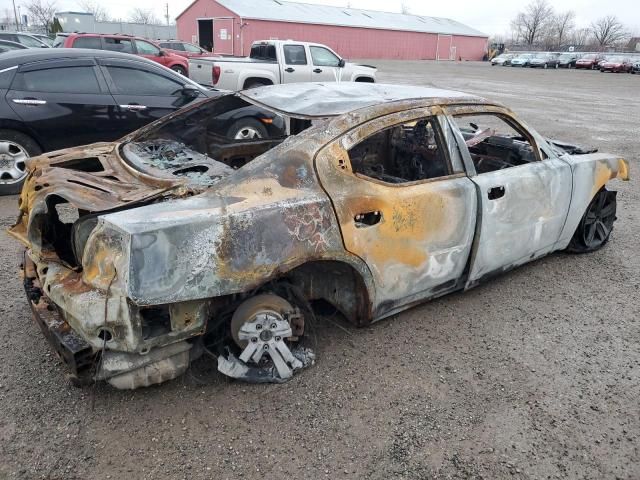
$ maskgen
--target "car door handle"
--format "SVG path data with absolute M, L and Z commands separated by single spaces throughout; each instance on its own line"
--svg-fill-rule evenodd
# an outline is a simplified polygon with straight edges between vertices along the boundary
M 505 187 L 503 186 L 495 186 L 497 187 L 493 187 L 488 190 L 488 199 L 491 200 L 499 199 L 505 195 Z
M 125 105 L 119 105 L 120 108 L 131 111 L 139 111 L 146 110 L 147 106 L 135 104 L 129 104 Z
M 379 211 L 374 211 L 370 212 L 362 213 L 355 215 L 354 219 L 356 226 L 360 228 L 363 227 L 369 227 L 378 224 L 382 219 L 382 213 Z
M 12 101 L 17 104 L 24 105 L 31 105 L 36 106 L 41 105 L 45 105 L 47 102 L 44 100 L 32 98 L 28 98 L 24 99 L 13 99 Z
M 295 69 L 290 67 L 286 69 L 285 68 L 285 72 L 291 73 L 295 71 Z
M 322 73 L 323 71 L 322 69 L 318 68 L 317 68 L 312 71 L 315 73 Z

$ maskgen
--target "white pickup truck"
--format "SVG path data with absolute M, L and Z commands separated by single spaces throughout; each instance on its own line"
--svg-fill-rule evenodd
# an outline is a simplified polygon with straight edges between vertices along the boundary
M 326 45 L 305 42 L 274 40 L 253 42 L 249 57 L 202 57 L 189 59 L 189 77 L 197 83 L 222 89 L 235 91 L 259 86 L 285 83 L 308 82 L 376 82 L 376 67 L 347 63 Z

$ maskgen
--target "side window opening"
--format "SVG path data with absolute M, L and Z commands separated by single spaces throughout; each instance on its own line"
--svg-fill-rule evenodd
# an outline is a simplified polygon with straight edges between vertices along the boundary
M 104 37 L 104 49 L 111 51 L 117 51 L 123 53 L 133 53 L 132 42 L 130 39 L 116 38 L 108 37 Z
M 277 61 L 275 45 L 269 44 L 256 44 L 251 47 L 250 58 L 263 61 Z
M 67 67 L 44 68 L 39 70 L 32 70 L 20 73 L 16 77 L 12 85 L 12 89 L 28 92 L 55 93 L 80 94 L 99 94 L 101 93 L 97 78 L 93 66 L 73 66 Z
M 307 65 L 307 60 L 304 46 L 300 45 L 285 45 L 283 49 L 285 60 L 286 65 Z
M 77 37 L 74 41 L 72 47 L 75 48 L 79 48 L 98 49 L 98 50 L 102 49 L 102 44 L 101 37 Z
M 309 46 L 314 66 L 338 67 L 340 62 L 339 58 L 326 48 L 315 46 Z
M 389 183 L 397 184 L 437 178 L 453 174 L 443 143 L 436 116 L 390 127 L 374 134 L 353 147 L 348 152 L 353 172 L 368 177 Z
M 486 173 L 538 161 L 535 151 L 528 137 L 521 132 L 518 127 L 514 125 L 498 114 L 475 114 L 454 116 L 454 121 L 461 132 L 478 174 Z

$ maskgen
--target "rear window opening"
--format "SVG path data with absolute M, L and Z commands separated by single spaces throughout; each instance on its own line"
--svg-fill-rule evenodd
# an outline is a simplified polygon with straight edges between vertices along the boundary
M 161 124 L 154 130 L 145 132 L 122 147 L 123 157 L 135 168 L 164 178 L 187 177 L 194 183 L 211 184 L 232 170 L 238 169 L 280 144 L 290 135 L 299 133 L 312 125 L 311 120 L 287 118 L 269 110 L 250 103 L 235 95 L 226 95 L 202 103 L 196 107 Z

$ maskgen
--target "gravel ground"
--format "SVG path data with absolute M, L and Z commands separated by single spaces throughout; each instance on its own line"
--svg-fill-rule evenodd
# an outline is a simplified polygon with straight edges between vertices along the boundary
M 371 479 L 486 478 L 539 478 L 640 479 L 640 334 L 637 301 L 640 283 L 639 191 L 635 182 L 617 183 L 619 216 L 610 244 L 599 252 L 578 256 L 555 253 L 468 292 L 447 296 L 365 329 L 353 329 L 340 318 L 321 318 L 317 327 L 319 362 L 284 385 L 248 385 L 226 381 L 206 358 L 195 363 L 187 375 L 164 385 L 131 392 L 117 391 L 105 385 L 77 390 L 66 382 L 63 369 L 31 318 L 16 271 L 20 249 L 4 232 L 16 216 L 16 197 L 0 197 L 0 326 L 3 340 L 0 352 L 0 479 L 145 478 L 364 478 Z M 431 85 L 473 92 L 506 103 L 543 134 L 616 152 L 629 159 L 635 176 L 640 130 L 640 77 L 585 71 L 531 71 L 477 63 L 377 62 L 380 81 Z

